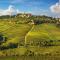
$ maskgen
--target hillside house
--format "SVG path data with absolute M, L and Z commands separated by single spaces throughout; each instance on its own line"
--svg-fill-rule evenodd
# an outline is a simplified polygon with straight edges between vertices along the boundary
M 58 19 L 57 20 L 57 24 L 60 24 L 60 18 Z
M 18 14 L 18 16 L 23 18 L 24 17 L 28 18 L 33 15 L 29 13 L 28 14 L 24 13 L 20 14 Z

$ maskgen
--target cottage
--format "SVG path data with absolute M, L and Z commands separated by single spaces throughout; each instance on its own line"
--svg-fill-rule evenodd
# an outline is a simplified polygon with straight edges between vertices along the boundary
M 28 18 L 33 15 L 29 13 L 21 13 L 23 14 L 18 14 L 18 16 L 23 18 L 24 17 Z

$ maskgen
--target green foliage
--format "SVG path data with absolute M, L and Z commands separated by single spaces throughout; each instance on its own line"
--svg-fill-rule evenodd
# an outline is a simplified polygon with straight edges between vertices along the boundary
M 25 53 L 25 56 L 34 56 L 34 52 L 33 52 L 29 50 L 28 49 Z
M 5 37 L 1 32 L 0 35 L 0 45 L 6 42 L 7 41 L 7 37 Z
M 18 46 L 18 44 L 16 43 L 9 43 L 8 48 L 17 48 Z

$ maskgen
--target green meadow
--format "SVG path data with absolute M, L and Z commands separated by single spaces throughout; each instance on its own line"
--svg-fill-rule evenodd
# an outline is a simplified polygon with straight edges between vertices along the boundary
M 15 17 L 11 18 L 6 18 L 0 19 L 0 59 L 3 60 L 53 60 L 60 59 L 60 50 L 59 52 L 60 48 L 60 23 L 57 24 L 58 21 L 55 19 L 55 21 L 53 17 L 51 21 L 51 18 L 48 17 L 42 16 L 42 18 L 38 16 L 39 17 L 32 16 L 28 18 L 25 17 L 23 18 L 16 16 L 18 17 L 13 18 Z M 48 20 L 46 20 L 46 18 L 50 19 Z
M 37 25 L 33 25 L 33 26 L 30 32 L 27 34 L 26 39 L 26 43 L 31 43 L 29 42 L 34 43 L 37 43 L 42 41 L 42 42 L 46 41 L 50 41 L 51 39 L 51 43 L 53 40 L 53 45 L 60 45 L 60 41 L 59 43 L 60 37 L 60 28 L 55 25 L 56 24 L 52 24 L 48 23 L 50 24 L 45 23 L 43 24 Z M 32 42 L 32 41 L 33 41 L 34 42 Z

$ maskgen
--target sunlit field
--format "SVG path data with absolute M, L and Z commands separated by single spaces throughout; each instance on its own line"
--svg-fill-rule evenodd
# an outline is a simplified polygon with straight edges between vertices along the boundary
M 22 17 L 18 16 L 14 17 L 13 16 L 8 18 L 4 18 L 0 19 L 0 59 L 3 60 L 54 60 L 58 59 L 59 60 L 60 58 L 60 50 L 59 52 L 60 48 L 60 22 L 54 18 L 45 16 L 33 16 L 35 15 L 31 16 L 30 16 L 28 19 L 26 15 L 26 17 Z
M 30 32 L 27 34 L 26 39 L 26 43 L 31 43 L 29 42 L 33 43 L 37 43 L 43 41 L 41 42 L 47 41 L 51 41 L 49 40 L 55 41 L 51 44 L 56 45 L 60 45 L 60 41 L 59 43 L 60 37 L 60 28 L 58 27 L 56 26 L 58 25 L 52 24 L 41 24 L 39 25 L 34 25 Z

